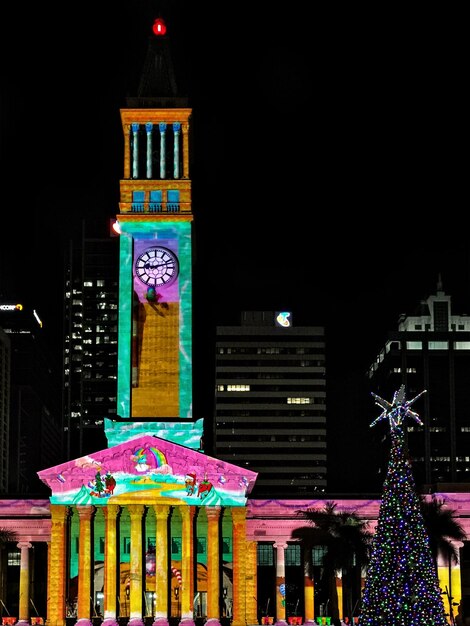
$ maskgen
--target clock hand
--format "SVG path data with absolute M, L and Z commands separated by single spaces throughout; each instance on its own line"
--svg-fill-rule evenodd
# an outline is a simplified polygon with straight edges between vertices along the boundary
M 144 269 L 154 269 L 160 267 L 165 266 L 169 263 L 167 262 L 153 265 L 148 262 L 144 265 Z

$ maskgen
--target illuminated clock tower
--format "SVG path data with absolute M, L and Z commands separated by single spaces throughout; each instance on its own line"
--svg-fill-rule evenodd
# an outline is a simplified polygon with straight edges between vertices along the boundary
M 154 23 L 137 97 L 127 99 L 128 108 L 120 110 L 124 139 L 124 174 L 120 184 L 120 202 L 116 225 L 120 233 L 120 268 L 118 357 L 119 361 L 117 411 L 120 420 L 106 420 L 105 428 L 109 446 L 119 443 L 131 436 L 147 433 L 198 449 L 202 435 L 202 420 L 194 421 L 192 411 L 192 223 L 191 183 L 189 170 L 191 109 L 186 106 L 186 99 L 178 96 L 164 20 L 157 19 Z

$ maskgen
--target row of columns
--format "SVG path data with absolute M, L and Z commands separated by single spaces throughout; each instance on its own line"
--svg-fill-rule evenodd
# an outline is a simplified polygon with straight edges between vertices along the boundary
M 146 143 L 145 147 L 146 153 L 146 167 L 145 178 L 150 179 L 154 178 L 153 165 L 153 148 L 154 128 L 158 128 L 160 140 L 160 151 L 159 174 L 160 179 L 167 179 L 166 172 L 167 167 L 166 160 L 166 147 L 167 123 L 163 122 L 156 124 L 147 121 L 144 126 L 146 137 Z M 173 132 L 173 168 L 172 175 L 175 180 L 181 178 L 180 167 L 180 138 L 183 131 L 183 143 L 186 147 L 188 138 L 188 126 L 184 125 L 179 122 L 175 122 L 171 125 Z M 140 178 L 144 178 L 139 171 L 139 159 L 140 149 L 139 135 L 142 124 L 135 122 L 131 124 L 131 132 L 132 136 L 131 149 L 132 178 L 136 179 Z M 187 177 L 188 172 L 183 172 L 183 177 Z
M 231 512 L 232 517 L 233 567 L 233 626 L 241 626 L 256 622 L 256 542 L 246 542 L 246 510 L 242 507 L 232 507 Z M 67 523 L 68 511 L 66 506 L 51 505 L 52 522 L 48 569 L 48 586 L 47 619 L 48 626 L 64 626 L 66 611 L 67 541 Z M 77 611 L 77 623 L 81 626 L 91 626 L 92 566 L 92 523 L 95 510 L 93 506 L 76 506 L 79 519 L 79 565 Z M 142 601 L 144 589 L 142 556 L 143 552 L 142 521 L 146 507 L 141 504 L 127 504 L 130 520 L 130 603 L 129 626 L 143 626 Z M 167 523 L 171 506 L 164 504 L 153 505 L 156 518 L 156 557 L 155 588 L 157 589 L 154 620 L 154 626 L 167 626 L 170 609 L 168 598 L 169 580 L 169 567 Z M 116 573 L 119 567 L 116 545 L 119 505 L 109 504 L 103 510 L 105 521 L 104 601 L 104 626 L 117 626 L 118 609 L 117 602 Z M 196 506 L 180 506 L 182 524 L 181 607 L 181 625 L 194 626 L 194 594 L 195 590 L 194 571 L 195 560 L 194 545 L 194 520 Z M 207 518 L 207 621 L 217 626 L 220 616 L 220 560 L 219 529 L 221 510 L 219 506 L 205 507 Z M 24 612 L 19 614 L 27 619 L 27 604 Z M 248 571 L 254 575 L 248 576 Z
M 233 624 L 239 626 L 256 622 L 257 603 L 256 598 L 256 542 L 246 542 L 245 508 L 232 508 L 233 536 Z M 48 626 L 62 626 L 65 622 L 67 516 L 68 512 L 65 506 L 51 505 L 52 522 L 48 569 Z M 92 557 L 92 526 L 94 506 L 76 506 L 79 517 L 79 576 L 77 606 L 77 621 L 84 626 L 91 624 L 90 612 Z M 110 504 L 103 509 L 105 521 L 104 616 L 104 626 L 116 626 L 118 616 L 116 573 L 119 564 L 116 550 L 118 505 Z M 167 626 L 169 611 L 168 601 L 169 567 L 167 525 L 170 509 L 169 505 L 154 505 L 156 521 L 156 555 L 155 588 L 163 592 L 156 594 L 154 622 L 160 626 Z M 221 507 L 206 507 L 207 525 L 207 618 L 214 626 L 219 623 L 220 611 L 220 562 L 219 527 Z M 127 506 L 131 523 L 130 595 L 130 609 L 129 622 L 135 626 L 142 626 L 142 600 L 143 588 L 141 556 L 143 552 L 141 523 L 145 510 L 145 505 L 131 504 Z M 181 507 L 182 531 L 182 559 L 181 622 L 189 626 L 193 624 L 193 601 L 195 588 L 193 572 L 194 560 L 194 517 L 197 507 Z M 21 553 L 20 569 L 19 624 L 29 624 L 29 552 L 31 542 L 18 542 Z M 285 582 L 285 550 L 288 543 L 278 542 L 273 544 L 276 550 L 276 607 L 277 623 L 285 624 L 286 608 L 280 588 Z M 306 575 L 304 587 L 305 621 L 314 621 L 313 582 Z

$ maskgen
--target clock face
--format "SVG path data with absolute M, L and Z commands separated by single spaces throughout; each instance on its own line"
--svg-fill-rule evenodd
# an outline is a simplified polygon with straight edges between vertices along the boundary
M 156 246 L 147 249 L 139 255 L 135 263 L 135 273 L 142 283 L 150 287 L 160 287 L 170 285 L 176 280 L 179 270 L 179 264 L 177 256 L 169 249 L 161 246 Z

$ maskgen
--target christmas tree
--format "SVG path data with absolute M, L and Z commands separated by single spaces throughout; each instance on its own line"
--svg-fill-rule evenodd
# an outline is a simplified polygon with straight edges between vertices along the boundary
M 419 415 L 409 408 L 424 392 L 407 402 L 405 398 L 405 387 L 401 386 L 390 403 L 376 395 L 372 394 L 383 411 L 371 426 L 384 419 L 389 419 L 391 434 L 391 451 L 377 525 L 372 546 L 372 553 L 367 573 L 359 620 L 360 626 L 447 626 L 439 582 L 422 516 L 419 497 L 416 492 L 411 466 L 406 455 L 403 425 L 405 418 L 410 417 L 422 425 Z

